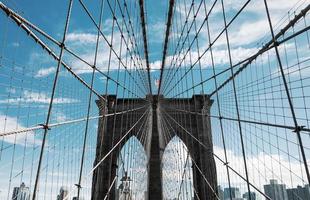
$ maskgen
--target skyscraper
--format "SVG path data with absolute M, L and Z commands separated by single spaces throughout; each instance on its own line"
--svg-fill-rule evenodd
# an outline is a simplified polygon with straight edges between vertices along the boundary
M 250 199 L 252 200 L 256 200 L 256 193 L 254 192 L 249 192 L 251 193 L 247 192 L 243 194 L 243 198 L 247 200 L 251 200 Z
M 232 198 L 240 198 L 241 196 L 239 188 L 233 187 L 229 188 L 225 188 L 224 191 L 224 200 L 228 200 L 232 199 L 230 198 L 230 194 L 231 192 Z
M 17 200 L 18 195 L 19 191 L 19 187 L 14 187 L 12 196 L 12 200 Z
M 304 187 L 300 186 L 296 186 L 298 187 L 296 188 L 287 189 L 288 199 L 291 200 L 309 200 L 310 198 L 310 189 L 309 185 L 305 185 Z
M 72 200 L 84 200 L 84 198 L 82 197 L 78 197 L 80 198 L 76 197 L 73 197 Z
M 285 184 L 278 184 L 277 180 L 272 179 L 271 181 L 270 179 L 270 184 L 264 185 L 264 190 L 266 195 L 268 196 L 273 200 L 288 200 L 288 198 Z
M 61 187 L 60 190 L 59 194 L 57 196 L 57 200 L 65 200 L 63 199 L 67 196 L 68 192 L 64 187 Z
M 23 183 L 19 186 L 21 187 L 15 187 L 13 190 L 12 200 L 30 200 L 30 194 L 29 187 L 25 187 L 27 186 Z
M 220 200 L 224 200 L 224 192 L 221 186 L 219 185 L 217 189 L 218 191 L 218 196 Z

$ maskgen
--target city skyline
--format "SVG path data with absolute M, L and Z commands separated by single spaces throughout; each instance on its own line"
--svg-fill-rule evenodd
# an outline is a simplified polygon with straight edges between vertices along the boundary
M 268 181 L 270 182 L 264 185 L 264 190 L 265 194 L 271 198 L 271 200 L 308 200 L 310 196 L 310 189 L 309 185 L 299 186 L 295 188 L 286 188 L 286 184 L 279 184 L 277 180 L 272 179 Z M 218 189 L 218 193 L 220 200 L 230 200 L 230 190 L 233 200 L 250 200 L 248 193 L 249 192 L 241 193 L 239 187 L 231 187 L 231 189 L 227 188 L 228 187 L 222 188 L 219 184 Z M 30 193 L 29 188 L 23 183 L 18 187 L 14 187 L 14 188 L 11 200 L 30 200 Z M 132 194 L 128 180 L 128 179 L 121 181 L 121 183 L 117 189 L 117 194 L 116 199 L 121 197 L 126 198 L 122 194 Z M 65 186 L 61 186 L 57 195 L 57 200 L 63 200 L 68 196 L 68 191 Z M 251 200 L 258 200 L 257 192 L 251 191 Z M 72 200 L 77 200 L 77 197 L 72 197 Z M 123 188 L 122 184 L 126 184 Z M 176 197 L 170 199 L 177 199 Z

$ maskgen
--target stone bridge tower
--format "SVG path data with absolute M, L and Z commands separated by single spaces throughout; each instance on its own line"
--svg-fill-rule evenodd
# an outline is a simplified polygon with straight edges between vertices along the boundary
M 161 160 L 166 146 L 172 138 L 176 135 L 182 140 L 187 147 L 193 161 L 193 170 L 194 188 L 200 199 L 212 200 L 216 198 L 213 191 L 217 191 L 216 168 L 213 153 L 211 126 L 209 114 L 212 103 L 208 95 L 195 95 L 190 99 L 170 99 L 151 95 L 146 97 L 146 99 L 117 99 L 115 95 L 107 96 L 107 101 L 100 100 L 96 101 L 100 115 L 104 115 L 105 117 L 100 118 L 98 128 L 96 156 L 94 163 L 95 166 L 100 160 L 105 159 L 94 172 L 92 183 L 92 200 L 102 200 L 109 193 L 108 199 L 115 200 L 115 184 L 110 187 L 116 177 L 117 169 L 117 158 L 122 147 L 131 136 L 136 136 L 140 139 L 141 130 L 138 129 L 145 123 L 147 134 L 146 142 L 144 145 L 148 160 L 148 200 L 158 200 L 163 199 L 162 194 L 162 185 Z M 172 118 L 168 119 L 170 122 L 169 138 L 163 138 L 161 119 L 163 113 Z M 125 137 L 124 141 L 108 156 L 106 156 L 112 148 L 122 137 Z M 133 129 L 129 132 L 127 131 L 141 118 L 145 118 L 145 122 L 139 121 Z M 134 112 L 125 112 L 116 116 L 112 113 L 118 113 L 129 109 L 134 109 Z M 186 105 L 186 108 L 180 108 L 179 105 Z M 187 104 L 180 104 L 186 100 Z M 173 117 L 178 115 L 183 118 Z

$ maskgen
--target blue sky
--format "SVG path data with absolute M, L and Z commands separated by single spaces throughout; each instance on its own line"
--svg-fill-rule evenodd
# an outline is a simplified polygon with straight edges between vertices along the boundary
M 0 133 L 34 126 L 45 122 L 53 78 L 57 64 L 49 55 L 8 18 L 1 12 L 0 20 L 0 66 Z M 241 124 L 245 134 L 246 150 L 249 157 L 251 180 L 260 187 L 273 177 L 279 179 L 291 187 L 306 183 L 295 136 L 288 130 L 245 124 Z M 235 80 L 239 89 L 240 116 L 245 119 L 289 125 L 293 125 L 285 96 L 274 52 L 271 50 L 261 56 Z M 50 192 L 56 194 L 61 185 L 72 185 L 78 176 L 74 172 L 78 170 L 81 141 L 85 124 L 77 123 L 58 127 L 51 130 L 48 138 L 46 167 L 43 171 L 42 180 L 49 184 L 51 172 L 55 180 L 67 173 L 65 183 L 55 183 L 48 189 L 40 188 L 40 196 Z M 0 141 L 1 148 L 7 149 L 1 152 L 1 163 L 0 178 L 0 199 L 6 199 L 9 182 L 9 176 L 13 177 L 10 190 L 19 184 L 21 180 L 29 183 L 32 176 L 31 168 L 36 165 L 39 148 L 42 138 L 42 130 L 22 134 L 3 137 Z M 306 34 L 302 34 L 295 40 L 290 40 L 279 47 L 287 78 L 288 78 L 299 123 L 309 128 L 309 59 L 309 45 Z M 257 52 L 265 41 L 270 41 L 270 33 L 264 8 L 263 1 L 257 0 L 251 2 L 228 29 L 233 64 Z M 60 42 L 62 36 L 67 6 L 67 1 L 16 1 L 2 1 Z M 51 121 L 52 124 L 85 117 L 87 112 L 88 90 L 66 71 L 62 69 L 57 87 Z M 191 64 L 190 57 L 194 62 L 204 50 L 208 48 L 209 43 L 206 26 L 203 26 L 198 37 L 200 46 L 192 48 L 190 55 L 183 52 L 184 62 L 180 63 L 180 69 L 165 89 L 165 96 L 190 97 L 194 93 L 209 93 L 215 90 L 214 79 L 187 92 L 179 94 L 190 85 L 201 82 L 198 64 L 193 67 L 193 76 L 187 75 L 176 85 L 174 81 L 179 80 Z M 147 21 L 147 29 L 153 93 L 156 91 L 155 81 L 159 76 L 168 3 L 164 1 L 146 1 Z M 67 47 L 73 50 L 89 63 L 93 62 L 97 35 L 95 27 L 83 10 L 78 1 L 74 1 L 71 19 L 66 42 Z M 97 63 L 99 69 L 130 89 L 140 98 L 146 95 L 141 81 L 137 87 L 125 72 L 117 73 L 118 63 L 114 55 L 109 66 L 109 57 L 108 46 L 101 37 Z M 307 5 L 308 0 L 274 0 L 269 2 L 272 22 L 275 26 L 277 32 L 297 13 Z M 237 123 L 224 120 L 224 131 L 227 142 L 228 156 L 232 166 L 244 174 L 244 169 L 242 165 Z M 224 33 L 213 46 L 215 71 L 219 72 L 230 67 Z M 232 86 L 230 84 L 219 93 L 222 115 L 227 117 L 236 118 L 236 113 L 232 95 Z M 73 70 L 89 84 L 91 79 L 91 68 L 65 52 L 64 59 Z M 217 36 L 224 26 L 221 14 L 221 9 L 219 1 L 211 13 L 209 22 L 212 41 Z M 101 94 L 116 94 L 116 84 L 108 80 L 101 74 L 95 73 L 94 90 Z M 91 169 L 96 137 L 97 119 L 90 122 L 89 148 L 85 171 Z M 213 139 L 215 151 L 220 157 L 224 157 L 218 119 L 212 119 Z M 104 6 L 102 32 L 111 40 L 112 17 L 107 5 Z M 202 58 L 200 62 L 203 74 L 202 79 L 207 81 L 213 74 L 209 51 Z M 227 21 L 242 7 L 246 0 L 225 1 Z M 191 2 L 179 0 L 174 15 L 183 20 Z M 99 5 L 90 1 L 84 1 L 94 18 L 99 19 Z M 228 186 L 225 177 L 225 169 L 218 162 L 219 179 L 222 186 Z M 120 51 L 120 31 L 115 27 L 113 46 Z M 171 42 L 165 64 L 169 69 L 175 50 Z M 307 156 L 310 156 L 310 140 L 306 133 L 302 134 Z M 199 10 L 197 17 L 197 26 L 202 23 L 205 15 L 204 10 Z M 227 72 L 217 78 L 219 85 L 231 75 Z M 97 106 L 92 101 L 91 108 L 91 116 L 98 116 Z M 234 176 L 234 185 L 245 188 L 244 182 Z M 181 27 L 175 17 L 172 25 L 174 33 Z M 44 42 L 59 53 L 59 48 L 42 37 Z M 210 112 L 214 115 L 218 115 L 217 103 L 215 101 Z M 131 96 L 119 87 L 118 97 Z M 301 20 L 295 27 L 295 32 L 306 26 Z M 195 33 L 192 29 L 188 39 L 193 40 Z M 56 160 L 59 156 L 65 154 L 65 160 Z M 171 35 L 171 41 L 180 35 Z M 309 24 L 309 14 L 304 21 Z M 214 1 L 206 1 L 207 7 Z M 23 167 L 30 170 L 21 173 Z M 137 51 L 143 52 L 142 44 Z M 136 79 L 140 78 L 137 73 L 133 73 Z M 195 1 L 196 10 L 199 2 Z M 291 29 L 287 35 L 293 34 Z M 14 161 L 11 171 L 12 157 Z M 255 163 L 263 163 L 257 167 Z M 108 81 L 108 91 L 105 90 Z M 271 173 L 272 168 L 277 170 Z

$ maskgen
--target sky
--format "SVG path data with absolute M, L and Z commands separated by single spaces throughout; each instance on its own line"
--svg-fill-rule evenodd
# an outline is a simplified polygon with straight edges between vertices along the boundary
M 0 21 L 0 133 L 23 129 L 45 123 L 57 62 L 38 45 L 19 27 L 1 11 Z M 46 151 L 47 156 L 43 166 L 39 195 L 42 199 L 50 195 L 54 199 L 61 186 L 68 185 L 69 192 L 75 188 L 71 185 L 76 182 L 84 130 L 85 123 L 76 123 L 57 126 L 58 123 L 83 118 L 87 113 L 89 90 L 68 72 L 62 69 L 59 78 L 50 123 L 56 125 L 48 135 Z M 292 187 L 307 184 L 296 137 L 290 130 L 265 126 L 259 126 L 242 123 L 249 166 L 250 179 L 260 188 L 274 178 Z M 280 73 L 275 56 L 275 51 L 271 50 L 258 57 L 236 80 L 241 118 L 291 126 L 293 122 L 280 78 Z M 166 70 L 164 74 L 163 90 L 166 97 L 190 97 L 194 94 L 209 94 L 215 90 L 212 67 L 212 62 L 209 50 L 187 75 L 182 76 L 192 64 L 209 46 L 208 30 L 204 24 L 198 36 L 199 46 L 193 46 L 189 55 L 185 53 L 185 47 L 178 57 L 185 58 L 183 62 L 177 61 L 181 69 L 172 76 L 168 74 L 176 55 L 175 42 L 180 38 L 188 46 L 184 36 L 180 37 L 180 21 L 184 21 L 191 2 L 186 0 L 178 0 L 174 17 L 166 61 Z M 0 199 L 10 199 L 12 188 L 18 186 L 23 180 L 32 189 L 34 175 L 43 134 L 40 129 L 14 135 L 5 136 L 0 139 L 0 183 Z M 307 32 L 298 36 L 296 40 L 290 40 L 279 46 L 280 55 L 285 67 L 284 72 L 289 82 L 299 124 L 309 128 L 309 78 L 310 74 L 309 61 L 309 37 Z M 233 65 L 257 52 L 271 37 L 263 1 L 253 0 L 228 28 L 232 61 Z M 120 97 L 144 97 L 147 92 L 143 87 L 143 79 L 136 71 L 131 74 L 138 81 L 137 87 L 123 66 L 132 67 L 132 63 L 119 66 L 116 56 L 108 51 L 109 47 L 101 36 L 97 64 L 99 69 L 121 83 L 121 88 L 97 71 L 94 80 L 94 90 L 100 94 L 116 94 Z M 30 2 L 19 0 L 10 1 L 4 0 L 3 3 L 19 13 L 35 25 L 55 39 L 61 42 L 68 3 L 60 0 L 48 1 L 35 0 Z M 168 1 L 145 0 L 148 45 L 153 94 L 158 93 L 155 80 L 159 78 L 166 26 Z M 93 63 L 97 36 L 96 28 L 78 1 L 74 1 L 71 18 L 66 39 L 66 45 L 89 63 Z M 276 33 L 309 3 L 309 0 L 269 0 L 268 4 Z M 244 175 L 238 123 L 223 120 L 223 126 L 228 158 L 232 167 Z M 120 39 L 120 31 L 115 27 L 112 35 L 113 19 L 106 3 L 103 10 L 102 32 L 110 42 L 112 38 L 116 53 L 125 48 Z M 229 67 L 229 60 L 225 35 L 223 33 L 213 45 L 215 72 L 221 72 Z M 231 84 L 222 89 L 219 93 L 220 108 L 223 116 L 232 118 L 236 117 Z M 97 119 L 90 121 L 84 174 L 88 174 L 93 165 L 97 127 Z M 65 52 L 64 60 L 87 84 L 91 83 L 92 69 L 86 64 Z M 224 26 L 220 1 L 218 1 L 210 15 L 209 21 L 211 42 L 215 39 Z M 221 158 L 225 158 L 219 119 L 212 118 L 214 152 Z M 224 0 L 226 16 L 228 23 L 246 1 Z M 96 20 L 100 17 L 99 3 L 84 0 L 85 4 Z M 219 184 L 227 188 L 226 170 L 221 163 L 217 161 Z M 287 36 L 309 25 L 309 14 L 287 33 Z M 310 139 L 306 133 L 302 133 L 307 157 L 310 157 Z M 245 182 L 233 174 L 232 183 L 245 191 Z M 197 28 L 204 22 L 205 11 L 201 8 L 196 16 Z M 211 111 L 211 115 L 218 116 L 219 112 L 216 95 L 212 95 L 214 101 Z M 98 110 L 95 102 L 91 101 L 90 116 L 98 116 Z M 42 37 L 39 37 L 59 55 L 59 47 Z M 230 76 L 226 71 L 217 80 L 219 85 Z M 204 85 L 199 85 L 192 90 L 189 85 L 195 85 L 205 79 Z M 193 40 L 196 33 L 191 29 L 188 39 Z M 91 176 L 85 176 L 85 183 L 89 186 L 91 182 Z M 140 42 L 137 50 L 143 55 L 143 46 Z M 205 1 L 207 9 L 212 5 L 213 1 Z M 122 87 L 129 88 L 135 95 L 126 92 Z M 195 1 L 194 10 L 198 10 L 199 1 Z M 88 195 L 91 187 L 86 187 L 84 195 Z M 116 8 L 116 15 L 120 18 L 120 12 Z M 120 57 L 125 61 L 127 54 Z M 97 95 L 92 95 L 93 100 L 97 99 Z M 193 21 L 193 13 L 188 20 Z M 200 65 L 203 74 L 200 78 Z M 132 18 L 140 16 L 135 13 Z M 119 74 L 117 68 L 123 69 Z M 174 82 L 181 79 L 179 83 Z

